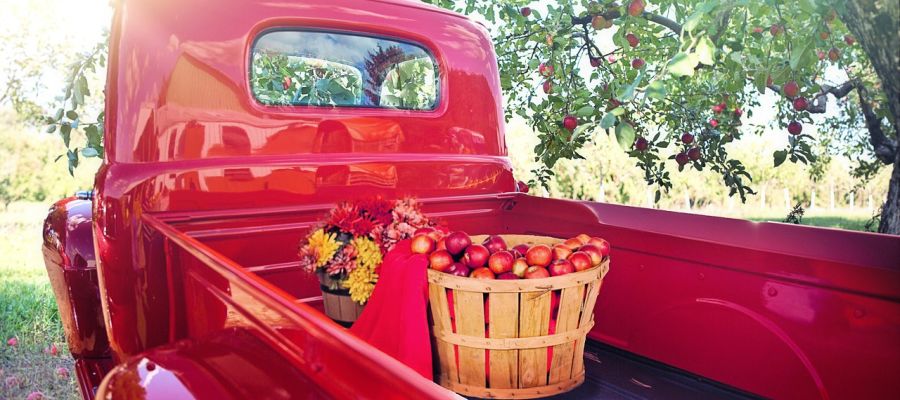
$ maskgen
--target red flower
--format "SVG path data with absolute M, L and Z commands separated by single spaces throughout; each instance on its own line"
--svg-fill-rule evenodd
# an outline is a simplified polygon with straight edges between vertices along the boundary
M 393 208 L 393 203 L 381 198 L 372 198 L 374 199 L 363 200 L 359 202 L 359 207 L 362 213 L 372 219 L 375 223 L 384 224 L 389 224 L 393 218 L 391 212 Z
M 370 219 L 366 218 L 361 218 L 354 221 L 349 232 L 356 236 L 368 236 L 376 226 L 376 223 Z
M 328 226 L 337 227 L 340 231 L 347 232 L 351 232 L 354 224 L 360 218 L 358 207 L 349 203 L 341 203 L 334 208 L 330 214 L 327 223 Z

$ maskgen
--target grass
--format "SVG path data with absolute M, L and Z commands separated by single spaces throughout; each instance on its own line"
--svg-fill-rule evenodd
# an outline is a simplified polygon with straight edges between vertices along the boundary
M 68 352 L 53 295 L 40 252 L 42 223 L 47 211 L 47 205 L 39 203 L 14 203 L 6 210 L 0 211 L 0 337 L 3 341 L 0 346 L 0 399 L 24 399 L 34 391 L 41 391 L 47 398 L 56 399 L 79 398 L 72 368 L 74 363 Z M 858 211 L 818 210 L 806 213 L 802 224 L 845 229 L 862 230 L 871 216 L 862 210 Z M 731 216 L 758 221 L 782 221 L 787 213 L 777 210 L 770 210 Z M 52 343 L 59 348 L 59 356 L 46 355 L 42 350 Z M 61 367 L 67 369 L 70 375 L 67 379 L 57 375 L 56 370 Z M 19 339 L 16 347 L 7 346 L 5 342 L 11 337 Z M 16 384 L 8 385 L 13 379 Z
M 6 210 L 0 212 L 0 340 L 0 399 L 24 399 L 31 393 L 37 391 L 52 399 L 74 399 L 79 397 L 73 370 L 74 362 L 67 349 L 55 301 L 44 266 L 40 250 L 42 221 L 47 211 L 47 206 L 39 203 L 14 203 Z M 44 353 L 44 349 L 54 343 L 60 350 L 56 356 Z M 69 375 L 65 377 L 57 375 L 57 368 L 65 368 Z M 7 340 L 14 337 L 19 341 L 16 346 L 7 346 Z

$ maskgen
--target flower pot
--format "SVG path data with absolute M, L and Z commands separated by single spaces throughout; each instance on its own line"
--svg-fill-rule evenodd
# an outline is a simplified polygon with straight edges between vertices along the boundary
M 323 302 L 325 314 L 339 324 L 346 327 L 351 326 L 362 312 L 364 306 L 359 304 L 352 300 L 347 289 L 343 289 L 338 281 L 323 273 L 319 273 L 320 287 L 322 291 Z

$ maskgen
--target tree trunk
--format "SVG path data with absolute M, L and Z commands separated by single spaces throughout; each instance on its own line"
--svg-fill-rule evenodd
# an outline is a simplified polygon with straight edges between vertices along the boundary
M 900 49 L 900 30 L 897 25 L 900 21 L 900 0 L 852 0 L 847 2 L 844 9 L 840 9 L 842 20 L 853 34 L 868 56 L 882 84 L 892 117 L 893 139 L 897 144 L 900 130 Z M 900 234 L 900 150 L 894 152 L 891 175 L 887 197 L 882 209 L 879 233 Z

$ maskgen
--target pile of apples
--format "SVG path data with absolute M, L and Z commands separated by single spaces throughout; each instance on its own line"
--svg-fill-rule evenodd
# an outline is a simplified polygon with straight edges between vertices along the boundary
M 428 256 L 430 269 L 458 276 L 482 279 L 536 279 L 562 275 L 586 270 L 598 266 L 610 251 L 610 243 L 604 239 L 582 234 L 552 246 L 541 244 L 531 246 L 520 244 L 510 248 L 501 236 L 491 235 L 480 244 L 473 244 L 470 236 L 464 232 L 458 231 L 447 234 L 433 228 L 422 228 L 415 232 L 411 242 L 412 253 L 424 254 Z

